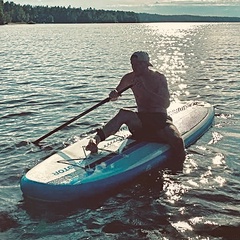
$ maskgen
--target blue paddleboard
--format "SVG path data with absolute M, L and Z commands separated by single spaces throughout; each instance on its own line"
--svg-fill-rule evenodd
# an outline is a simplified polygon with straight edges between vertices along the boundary
M 85 147 L 92 135 L 78 141 L 46 159 L 27 172 L 22 178 L 20 184 L 23 195 L 28 198 L 41 201 L 54 202 L 62 202 L 71 201 L 83 198 L 87 198 L 115 188 L 115 187 L 128 182 L 136 177 L 153 169 L 164 167 L 169 160 L 170 150 L 169 145 L 151 142 L 138 142 L 130 138 L 130 133 L 127 127 L 123 126 L 115 135 L 109 137 L 104 141 L 99 144 L 99 151 L 97 155 L 93 155 L 86 151 Z M 211 127 L 214 117 L 214 109 L 210 104 L 202 102 L 186 102 L 182 103 L 172 103 L 167 113 L 173 118 L 173 122 L 183 136 L 185 147 L 189 146 L 195 142 Z

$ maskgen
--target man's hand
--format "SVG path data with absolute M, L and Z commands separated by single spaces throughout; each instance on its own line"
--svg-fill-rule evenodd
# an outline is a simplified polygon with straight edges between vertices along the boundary
M 119 94 L 117 90 L 114 90 L 110 92 L 109 96 L 111 100 L 112 101 L 116 101 L 120 95 Z

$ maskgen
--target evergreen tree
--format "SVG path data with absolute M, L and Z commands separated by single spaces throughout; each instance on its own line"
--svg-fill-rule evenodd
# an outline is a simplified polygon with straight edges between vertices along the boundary
M 0 0 L 0 25 L 3 25 L 4 23 L 4 19 L 3 6 L 3 0 Z

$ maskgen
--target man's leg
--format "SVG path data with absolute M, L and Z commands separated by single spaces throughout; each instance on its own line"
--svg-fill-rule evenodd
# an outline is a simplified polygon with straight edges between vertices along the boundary
M 185 149 L 183 140 L 181 136 L 181 135 L 176 127 L 173 123 L 168 123 L 166 127 L 162 130 L 161 131 L 159 135 L 160 135 L 160 142 L 161 140 L 164 142 L 170 145 L 171 146 L 172 154 L 170 164 L 172 166 L 169 166 L 172 171 L 174 172 L 182 170 L 183 165 L 185 158 Z
M 93 139 L 91 139 L 86 147 L 86 151 L 87 149 L 93 153 L 97 153 L 98 150 L 97 145 L 106 138 L 116 133 L 123 124 L 127 125 L 131 133 L 133 133 L 139 129 L 142 125 L 140 120 L 138 117 L 137 113 L 134 112 L 129 110 L 123 109 L 121 109 L 116 116 L 109 121 L 102 129 L 98 130 L 98 132 Z

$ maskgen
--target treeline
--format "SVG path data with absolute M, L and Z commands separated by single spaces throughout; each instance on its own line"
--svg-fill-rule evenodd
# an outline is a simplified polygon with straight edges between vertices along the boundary
M 2 20 L 0 19 L 0 22 L 9 23 L 17 23 L 21 22 L 28 23 L 134 23 L 139 22 L 138 16 L 139 15 L 133 12 L 115 11 L 96 10 L 91 8 L 84 10 L 81 8 L 61 7 L 35 6 L 27 5 L 23 5 L 16 4 L 12 2 L 5 2 L 1 1 L 0 14 L 1 19 L 1 11 L 2 13 Z
M 223 17 L 205 16 L 183 15 L 165 15 L 142 13 L 137 14 L 133 12 L 117 11 L 96 10 L 91 8 L 84 10 L 82 8 L 62 7 L 35 6 L 27 5 L 23 5 L 16 4 L 12 2 L 4 2 L 0 0 L 0 24 L 11 23 L 79 23 L 127 23 L 150 22 L 240 22 L 240 17 Z
M 142 22 L 240 22 L 240 18 L 238 17 L 228 17 L 208 16 L 204 16 L 184 15 L 164 15 L 154 14 L 140 13 L 139 15 L 138 13 L 139 21 Z

